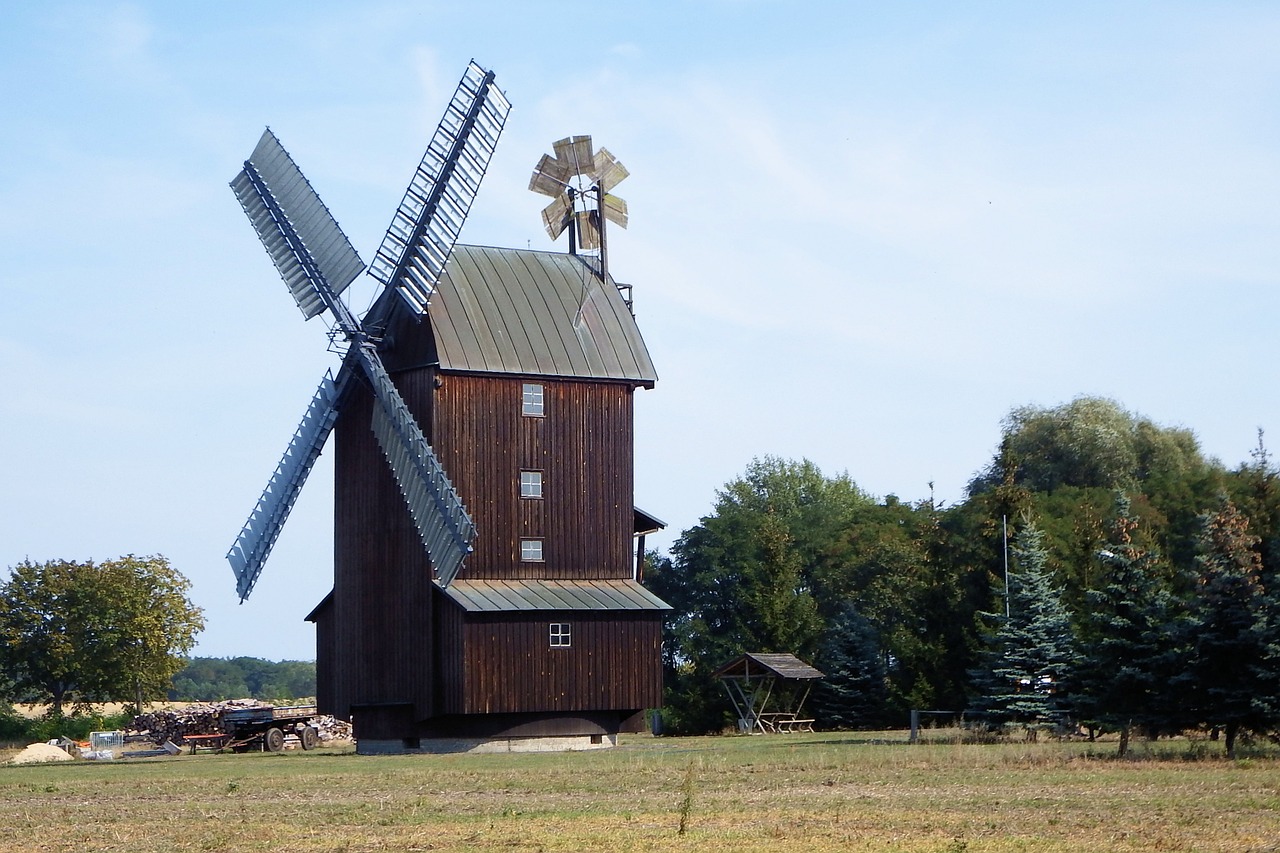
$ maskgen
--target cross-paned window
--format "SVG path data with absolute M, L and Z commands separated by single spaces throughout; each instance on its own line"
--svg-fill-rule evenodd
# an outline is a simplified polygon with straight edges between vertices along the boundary
M 550 623 L 549 639 L 551 648 L 566 648 L 571 646 L 571 627 L 570 623 Z
M 539 539 L 522 539 L 520 543 L 521 553 L 521 561 L 526 562 L 542 562 L 544 558 L 543 555 L 543 540 Z
M 522 397 L 522 415 L 532 417 L 543 417 L 545 413 L 545 401 L 543 384 L 524 383 Z
M 540 471 L 522 470 L 520 474 L 520 498 L 539 499 L 543 497 L 543 473 Z

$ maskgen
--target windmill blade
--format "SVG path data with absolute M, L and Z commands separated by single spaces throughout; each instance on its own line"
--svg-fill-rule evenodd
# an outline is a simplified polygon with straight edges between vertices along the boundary
M 626 201 L 619 197 L 609 194 L 605 194 L 603 201 L 603 207 L 605 218 L 609 221 L 614 223 L 625 229 L 628 224 L 628 210 Z
M 579 135 L 564 138 L 553 143 L 553 150 L 556 154 L 556 158 L 572 175 L 591 176 L 595 166 L 595 156 L 593 152 L 593 144 L 591 135 Z
M 387 286 L 395 287 L 413 311 L 423 314 L 456 241 L 504 125 L 511 105 L 494 83 L 494 74 L 471 62 L 409 186 L 371 266 L 370 275 Z
M 555 198 L 541 213 L 545 228 L 552 240 L 556 240 L 572 222 L 573 207 L 566 194 Z
M 315 462 L 320 454 L 337 419 L 337 405 L 350 372 L 345 364 L 336 381 L 326 373 L 284 454 L 236 541 L 226 556 L 236 577 L 237 591 L 242 602 L 248 597 Z
M 305 317 L 309 319 L 329 307 L 321 292 L 326 285 L 334 294 L 341 293 L 364 268 L 363 262 L 329 211 L 275 136 L 268 128 L 231 186 L 264 246 Z
M 472 550 L 475 527 L 460 498 L 372 346 L 357 347 L 361 358 L 361 363 L 371 383 L 377 403 L 374 409 L 373 430 L 386 457 L 441 584 L 446 586 L 455 578 L 463 560 Z
M 572 172 L 568 165 L 543 153 L 530 180 L 529 189 L 542 194 L 553 197 L 563 194 L 568 185 Z
M 596 180 L 601 190 L 607 193 L 629 175 L 629 171 L 605 148 L 601 148 L 595 155 L 592 177 Z
M 600 248 L 600 232 L 597 213 L 594 209 L 576 212 L 577 234 L 579 248 L 586 250 L 592 250 Z

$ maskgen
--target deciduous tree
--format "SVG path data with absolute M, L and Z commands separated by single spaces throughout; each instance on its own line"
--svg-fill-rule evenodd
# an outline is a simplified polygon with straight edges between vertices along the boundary
M 131 699 L 139 704 L 147 696 L 164 696 L 174 673 L 181 669 L 203 623 L 202 613 L 186 598 L 190 583 L 161 556 L 142 558 L 130 556 L 101 563 L 57 561 L 41 563 L 26 561 L 12 569 L 10 578 L 0 589 L 0 664 L 17 691 L 49 701 L 55 714 L 60 714 L 66 701 L 82 702 Z

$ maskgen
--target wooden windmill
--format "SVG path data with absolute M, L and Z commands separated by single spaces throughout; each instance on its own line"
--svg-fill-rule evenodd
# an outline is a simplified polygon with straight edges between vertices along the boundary
M 357 319 L 339 296 L 364 266 L 332 217 L 269 130 L 232 186 L 305 316 L 329 311 L 347 348 L 337 377 L 326 377 L 229 557 L 242 599 L 249 595 L 292 504 L 331 431 L 335 434 L 334 588 L 307 618 L 317 625 L 318 700 L 323 710 L 352 720 L 361 752 L 503 744 L 504 748 L 548 737 L 568 739 L 563 745 L 606 744 L 661 701 L 661 602 L 635 582 L 631 536 L 654 525 L 632 507 L 632 393 L 657 379 L 627 303 L 604 269 L 582 256 L 454 244 L 511 107 L 489 73 L 470 65 L 368 271 L 385 287 L 367 314 Z

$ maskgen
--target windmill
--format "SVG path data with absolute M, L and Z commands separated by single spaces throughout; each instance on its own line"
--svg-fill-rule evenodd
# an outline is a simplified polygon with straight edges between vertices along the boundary
M 551 197 L 552 201 L 542 212 L 543 225 L 554 242 L 568 229 L 570 254 L 576 253 L 577 249 L 599 250 L 601 259 L 601 278 L 607 271 L 606 219 L 626 229 L 628 222 L 628 209 L 625 201 L 609 192 L 630 174 L 628 170 L 605 148 L 594 150 L 591 135 L 579 135 L 564 138 L 553 143 L 554 157 L 544 154 L 537 163 L 529 184 L 529 190 Z M 595 204 L 594 210 L 589 205 L 592 200 Z
M 423 432 L 392 381 L 379 353 L 379 337 L 391 299 L 383 298 L 361 319 L 340 298 L 344 290 L 365 268 L 364 262 L 274 134 L 268 128 L 231 186 L 306 320 L 328 311 L 346 351 L 338 374 L 324 376 L 281 460 L 228 556 L 242 603 L 248 597 L 306 479 L 335 425 L 349 384 L 367 383 L 375 400 L 371 426 L 440 583 L 448 586 L 471 550 L 475 532 L 473 522 Z M 408 187 L 368 271 L 387 290 L 394 290 L 412 315 L 423 316 L 446 265 L 508 115 L 511 105 L 495 84 L 495 75 L 472 62 L 468 67 Z

